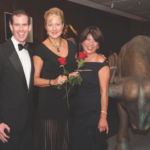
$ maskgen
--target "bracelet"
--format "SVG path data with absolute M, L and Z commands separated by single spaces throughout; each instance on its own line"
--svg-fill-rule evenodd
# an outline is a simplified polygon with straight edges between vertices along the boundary
M 105 111 L 101 111 L 101 113 L 103 113 L 107 115 L 107 112 Z
M 50 87 L 51 84 L 51 80 L 50 79 L 48 83 Z

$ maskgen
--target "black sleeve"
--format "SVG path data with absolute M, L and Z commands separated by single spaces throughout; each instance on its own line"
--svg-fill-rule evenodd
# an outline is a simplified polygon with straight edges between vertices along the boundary
M 42 46 L 45 46 L 41 43 L 34 51 L 33 54 L 35 56 L 39 56 L 44 62 L 45 57 L 44 54 L 43 50 L 44 52 L 44 47 Z
M 102 67 L 106 66 L 110 66 L 108 64 L 108 60 L 107 59 L 102 63 Z
M 104 67 L 107 66 L 109 67 L 107 59 L 103 62 L 98 64 L 100 65 L 97 66 L 97 71 L 98 71 Z

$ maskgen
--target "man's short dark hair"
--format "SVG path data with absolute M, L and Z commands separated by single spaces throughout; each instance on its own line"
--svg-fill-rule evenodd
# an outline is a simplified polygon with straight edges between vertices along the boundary
M 17 10 L 13 12 L 10 18 L 10 23 L 13 24 L 13 16 L 17 16 L 24 15 L 28 17 L 28 23 L 30 26 L 30 17 L 28 13 L 27 13 L 23 10 Z

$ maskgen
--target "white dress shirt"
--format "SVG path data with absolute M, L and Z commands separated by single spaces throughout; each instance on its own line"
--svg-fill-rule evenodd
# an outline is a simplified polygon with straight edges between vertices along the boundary
M 29 88 L 30 79 L 31 71 L 31 60 L 29 54 L 27 50 L 23 49 L 20 51 L 18 47 L 18 44 L 21 44 L 17 41 L 16 40 L 12 35 L 11 41 L 12 40 L 13 43 L 16 51 L 19 57 L 20 61 L 22 65 L 26 80 L 28 88 Z

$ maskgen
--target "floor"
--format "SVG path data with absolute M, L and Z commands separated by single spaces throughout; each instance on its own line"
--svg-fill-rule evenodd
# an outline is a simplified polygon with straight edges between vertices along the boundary
M 115 147 L 117 143 L 116 140 L 116 135 L 118 131 L 119 123 L 119 118 L 117 110 L 116 103 L 117 101 L 115 99 L 111 99 L 110 97 L 109 101 L 108 118 L 109 129 L 109 134 L 107 135 L 107 139 L 106 139 L 108 143 L 108 150 L 114 150 Z M 150 150 L 150 133 L 149 129 L 148 131 L 141 132 L 143 131 L 139 131 L 131 130 L 129 127 L 128 133 L 129 131 L 130 143 L 131 150 Z
M 143 133 L 141 132 L 142 133 L 137 133 L 133 132 L 130 128 L 128 132 L 129 132 L 130 142 L 130 144 L 131 150 L 150 150 L 150 131 L 148 131 Z M 116 140 L 116 136 L 117 135 L 113 136 L 107 139 L 108 145 L 109 145 L 108 150 L 114 150 L 116 143 L 117 145 Z

